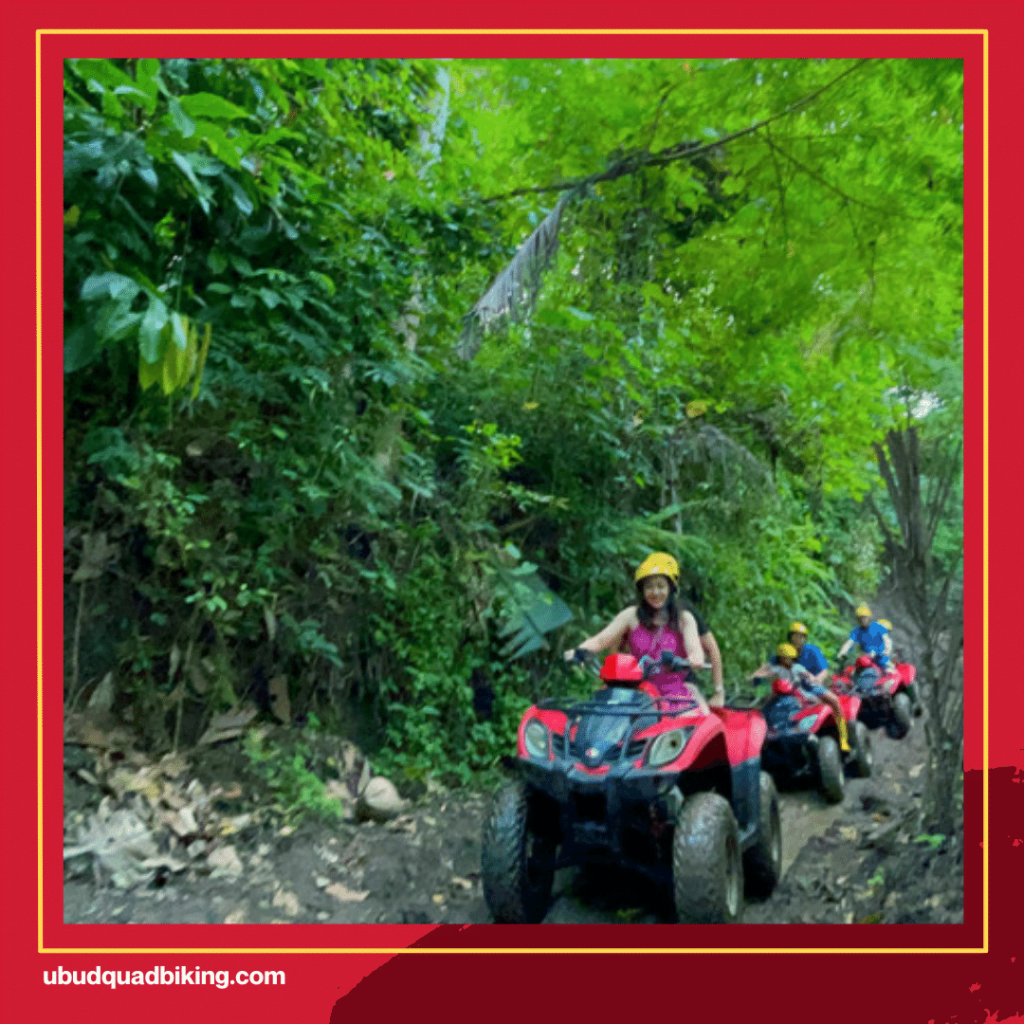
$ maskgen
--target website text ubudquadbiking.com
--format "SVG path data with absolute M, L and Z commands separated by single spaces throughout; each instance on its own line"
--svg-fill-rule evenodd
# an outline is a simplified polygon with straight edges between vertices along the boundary
M 91 969 L 70 970 L 58 965 L 53 971 L 43 971 L 43 982 L 47 985 L 102 985 L 114 989 L 119 987 L 153 985 L 201 985 L 225 988 L 234 985 L 286 985 L 285 972 L 277 970 L 232 971 L 181 967 L 171 968 L 160 966 L 144 971 L 138 970 L 108 970 L 97 966 Z

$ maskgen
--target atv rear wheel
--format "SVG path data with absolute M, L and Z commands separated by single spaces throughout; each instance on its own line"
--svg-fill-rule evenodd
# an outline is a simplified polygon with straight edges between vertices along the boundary
M 782 868 L 782 837 L 777 792 L 772 778 L 766 771 L 761 771 L 759 797 L 759 826 L 757 843 L 745 852 L 744 859 L 746 890 L 748 895 L 765 898 L 770 895 L 779 881 Z
M 863 722 L 857 721 L 852 726 L 852 752 L 851 763 L 855 777 L 867 778 L 871 775 L 873 764 L 873 756 L 869 731 Z
M 686 798 L 675 826 L 672 850 L 672 883 L 674 902 L 681 923 L 733 923 L 739 920 L 742 910 L 743 870 L 737 823 L 728 801 L 716 793 L 702 792 Z
M 531 827 L 529 797 L 525 786 L 520 783 L 507 785 L 496 794 L 490 814 L 483 827 L 481 859 L 483 891 L 486 903 L 497 923 L 536 923 L 542 920 L 550 900 L 554 874 L 553 866 L 557 843 L 551 838 L 537 835 Z
M 819 738 L 818 749 L 818 763 L 820 788 L 827 801 L 831 803 L 839 803 L 843 799 L 845 783 L 845 777 L 838 742 L 831 736 L 823 736 Z
M 892 702 L 892 718 L 886 728 L 887 734 L 896 739 L 904 738 L 910 730 L 912 725 L 912 711 L 910 697 L 902 690 L 894 695 Z

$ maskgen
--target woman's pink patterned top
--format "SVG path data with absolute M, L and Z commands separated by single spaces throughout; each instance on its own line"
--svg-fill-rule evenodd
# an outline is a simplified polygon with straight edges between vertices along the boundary
M 670 651 L 673 655 L 686 656 L 682 638 L 678 632 L 665 626 L 655 627 L 653 630 L 639 623 L 628 635 L 627 640 L 630 653 L 638 659 L 645 655 L 657 661 L 663 651 Z M 688 679 L 688 673 L 666 671 L 659 667 L 654 667 L 650 680 L 662 696 L 685 698 L 688 703 L 679 702 L 679 710 L 688 710 L 687 703 L 700 707 L 694 697 Z

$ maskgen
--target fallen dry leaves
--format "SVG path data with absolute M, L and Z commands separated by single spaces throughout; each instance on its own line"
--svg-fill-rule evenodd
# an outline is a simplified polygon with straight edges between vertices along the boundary
M 369 896 L 369 890 L 364 890 L 358 891 L 351 889 L 340 882 L 335 882 L 325 887 L 324 891 L 328 894 L 342 902 L 361 902 Z

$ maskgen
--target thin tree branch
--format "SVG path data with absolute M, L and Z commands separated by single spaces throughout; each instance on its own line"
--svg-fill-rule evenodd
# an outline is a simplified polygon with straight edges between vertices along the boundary
M 626 175 L 635 173 L 646 166 L 660 166 L 680 160 L 688 159 L 758 131 L 777 120 L 789 115 L 806 105 L 868 62 L 868 57 L 858 61 L 816 90 L 778 112 L 748 127 L 725 135 L 709 143 L 697 144 L 690 142 L 681 142 L 652 154 L 641 150 L 628 155 L 611 167 L 586 177 L 568 180 L 546 186 L 525 187 L 485 198 L 483 202 L 490 203 L 529 194 L 539 194 L 558 191 L 580 190 L 597 183 L 615 180 Z
M 772 143 L 770 126 L 765 125 L 765 132 L 766 138 L 769 144 L 769 149 L 776 177 L 779 195 L 780 209 L 782 221 L 784 245 L 788 252 L 788 221 L 785 201 L 786 191 L 782 180 L 781 169 L 776 154 L 776 149 Z
M 921 218 L 908 218 L 902 211 L 894 210 L 887 210 L 873 205 L 850 195 L 826 179 L 819 173 L 805 164 L 766 138 L 768 145 L 813 179 L 846 201 L 886 216 L 913 219 L 923 219 Z

